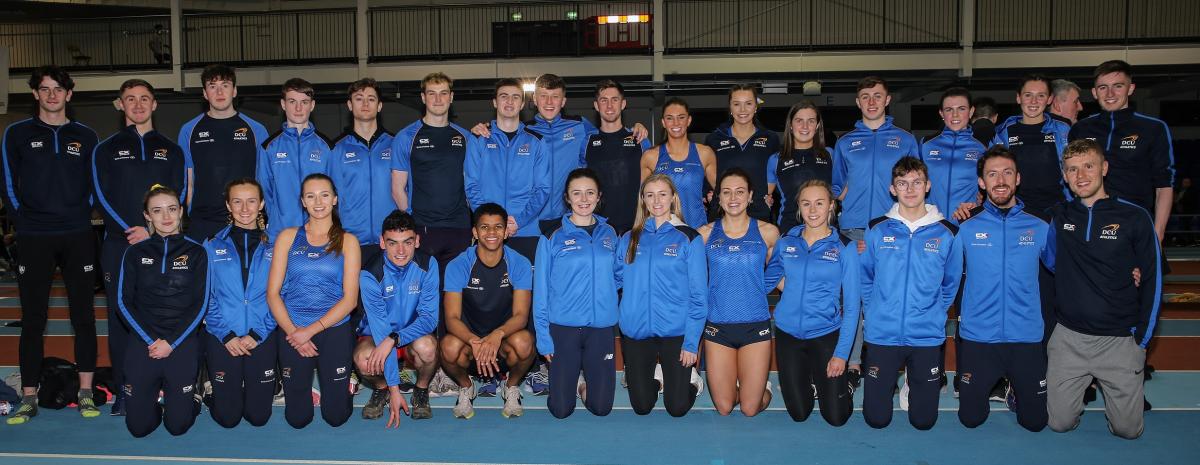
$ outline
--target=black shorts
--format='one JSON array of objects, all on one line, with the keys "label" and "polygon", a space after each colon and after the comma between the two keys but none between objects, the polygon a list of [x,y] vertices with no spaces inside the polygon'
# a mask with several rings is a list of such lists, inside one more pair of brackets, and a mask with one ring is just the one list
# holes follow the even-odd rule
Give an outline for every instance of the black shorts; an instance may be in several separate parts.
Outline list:
[{"label": "black shorts", "polygon": [[707,323],[704,330],[703,339],[731,348],[736,349],[755,343],[771,340],[773,330],[771,320],[764,320],[759,322],[745,323]]}]

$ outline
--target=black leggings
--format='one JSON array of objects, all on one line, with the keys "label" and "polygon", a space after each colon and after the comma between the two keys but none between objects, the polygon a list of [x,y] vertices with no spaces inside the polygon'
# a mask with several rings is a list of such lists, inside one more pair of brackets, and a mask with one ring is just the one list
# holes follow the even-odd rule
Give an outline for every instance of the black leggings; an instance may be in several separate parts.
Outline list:
[{"label": "black leggings", "polygon": [[354,344],[353,330],[349,324],[342,324],[323,331],[312,338],[319,355],[311,358],[301,356],[286,340],[286,335],[277,329],[278,349],[285,400],[285,417],[289,425],[297,429],[305,427],[312,421],[314,414],[311,393],[314,369],[318,370],[318,384],[321,392],[320,407],[323,419],[331,426],[339,426],[345,423],[352,413],[352,397],[349,392],[349,376],[353,370],[352,351]]},{"label": "black leggings", "polygon": [[19,361],[23,387],[37,387],[40,379],[44,350],[44,335],[48,317],[49,299],[55,266],[61,267],[68,297],[69,314],[74,333],[74,350],[75,362],[80,372],[94,372],[97,358],[97,338],[93,299],[95,259],[95,236],[89,230],[65,235],[37,235],[21,234],[17,235],[18,261],[18,282],[22,325],[19,346]]},{"label": "black leggings", "polygon": [[775,351],[781,392],[788,412],[793,420],[799,422],[805,421],[813,411],[814,405],[813,384],[819,398],[821,415],[829,425],[841,426],[846,423],[852,411],[853,401],[849,393],[845,373],[832,378],[826,376],[826,367],[832,357],[838,341],[840,331],[836,331],[813,339],[799,339],[783,331],[777,331]]},{"label": "black leggings", "polygon": [[648,415],[657,403],[659,387],[653,377],[654,366],[661,360],[663,375],[663,402],[670,416],[679,417],[686,415],[693,405],[697,394],[697,388],[690,383],[691,368],[683,365],[678,361],[684,337],[652,337],[640,340],[622,336],[621,345],[625,366],[625,376],[628,386],[628,394],[632,408],[639,415]]},{"label": "black leggings", "polygon": [[242,418],[254,426],[264,426],[271,416],[276,376],[278,333],[273,332],[247,356],[232,357],[221,341],[205,331],[202,336],[205,343],[207,368],[213,392],[212,418],[223,427],[234,428]]},{"label": "black leggings", "polygon": [[101,246],[101,270],[103,274],[107,304],[108,330],[108,344],[112,366],[113,385],[121,385],[125,383],[124,371],[125,359],[124,352],[129,345],[130,335],[130,329],[122,318],[117,297],[118,293],[122,258],[129,245],[124,236],[110,236],[105,238]]}]

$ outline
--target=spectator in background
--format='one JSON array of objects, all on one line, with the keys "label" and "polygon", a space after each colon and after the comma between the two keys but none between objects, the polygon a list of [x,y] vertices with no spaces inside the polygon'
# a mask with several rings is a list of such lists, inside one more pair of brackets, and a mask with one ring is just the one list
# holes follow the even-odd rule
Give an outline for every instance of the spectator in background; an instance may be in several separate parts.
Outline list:
[{"label": "spectator in background", "polygon": [[973,103],[975,109],[971,125],[974,137],[982,143],[985,147],[990,146],[995,134],[995,127],[998,120],[998,113],[995,100],[985,96],[976,98]]}]

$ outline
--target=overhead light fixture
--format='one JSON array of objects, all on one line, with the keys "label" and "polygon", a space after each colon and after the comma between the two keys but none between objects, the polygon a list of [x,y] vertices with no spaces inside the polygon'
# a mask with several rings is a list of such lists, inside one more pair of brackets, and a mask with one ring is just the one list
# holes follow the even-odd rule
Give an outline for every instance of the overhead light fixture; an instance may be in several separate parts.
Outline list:
[{"label": "overhead light fixture", "polygon": [[611,24],[634,23],[648,23],[650,19],[650,15],[642,14],[632,14],[630,15],[618,15],[598,16],[597,19],[598,24]]},{"label": "overhead light fixture", "polygon": [[536,88],[536,86],[535,82],[525,82],[522,84],[522,88],[523,92],[530,93],[534,92]]},{"label": "overhead light fixture", "polygon": [[523,15],[519,12],[513,12],[511,15],[511,20],[515,22],[520,21],[521,21]]},{"label": "overhead light fixture", "polygon": [[788,94],[788,87],[787,83],[762,83],[762,94]]},{"label": "overhead light fixture", "polygon": [[578,18],[578,12],[576,11],[568,11],[566,14],[566,18],[569,20],[577,20]]},{"label": "overhead light fixture", "polygon": [[822,85],[817,81],[806,81],[802,87],[802,91],[803,95],[808,96],[817,96],[821,95],[822,91]]}]

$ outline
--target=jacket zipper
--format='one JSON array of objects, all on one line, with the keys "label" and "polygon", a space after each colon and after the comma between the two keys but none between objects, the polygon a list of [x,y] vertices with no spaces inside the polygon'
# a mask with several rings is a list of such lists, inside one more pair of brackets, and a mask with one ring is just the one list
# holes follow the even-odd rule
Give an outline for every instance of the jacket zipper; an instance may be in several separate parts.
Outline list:
[{"label": "jacket zipper", "polygon": [[901,309],[900,336],[898,344],[903,345],[906,333],[905,329],[907,312],[908,312],[907,301],[909,286],[909,276],[911,265],[911,254],[912,246],[915,236],[915,231],[910,231],[907,246],[907,251],[904,286],[904,291]]},{"label": "jacket zipper", "polygon": [[1005,335],[1006,333],[1007,299],[1007,279],[1003,278],[1007,276],[1007,255],[1006,251],[1008,247],[1007,234],[1007,215],[1001,217],[1002,227],[1002,251],[1001,256],[1002,260],[1001,271],[1001,297],[1002,307],[1000,331],[1001,342],[1006,341]]},{"label": "jacket zipper", "polygon": [[168,239],[165,237],[163,237],[163,253],[161,261],[161,274],[165,274],[166,272],[167,255],[168,247]]}]

